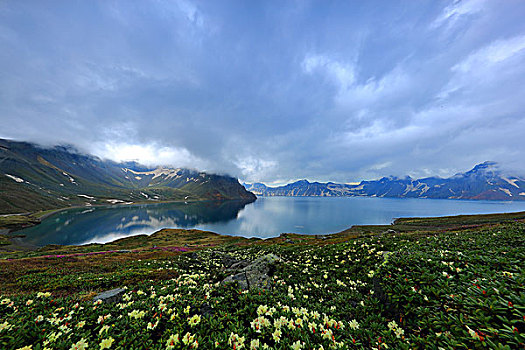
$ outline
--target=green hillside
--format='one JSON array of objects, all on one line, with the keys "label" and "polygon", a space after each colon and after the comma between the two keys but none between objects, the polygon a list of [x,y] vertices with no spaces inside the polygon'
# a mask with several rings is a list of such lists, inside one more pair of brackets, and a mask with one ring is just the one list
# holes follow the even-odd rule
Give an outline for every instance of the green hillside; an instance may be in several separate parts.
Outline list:
[{"label": "green hillside", "polygon": [[212,175],[187,169],[160,168],[150,169],[135,163],[117,163],[82,154],[72,149],[64,147],[42,148],[29,143],[0,140],[0,214],[30,212],[77,205],[104,205],[128,202],[212,199],[241,199],[251,201],[255,200],[255,196],[238,183],[237,179],[227,176]]}]

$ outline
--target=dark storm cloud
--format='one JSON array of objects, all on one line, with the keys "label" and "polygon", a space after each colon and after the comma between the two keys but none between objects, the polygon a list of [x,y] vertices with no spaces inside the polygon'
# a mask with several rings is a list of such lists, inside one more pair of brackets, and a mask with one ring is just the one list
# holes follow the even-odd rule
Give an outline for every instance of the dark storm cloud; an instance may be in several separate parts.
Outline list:
[{"label": "dark storm cloud", "polygon": [[489,159],[519,169],[524,152],[525,112],[525,6],[522,2],[460,1],[353,2],[297,1],[283,2],[187,1],[58,1],[54,2],[10,1],[0,3],[0,120],[2,124],[0,136],[49,144],[71,143],[86,151],[117,160],[135,158],[147,163],[186,166],[232,174],[249,181],[286,181],[298,178],[344,182],[387,175],[448,175]]}]

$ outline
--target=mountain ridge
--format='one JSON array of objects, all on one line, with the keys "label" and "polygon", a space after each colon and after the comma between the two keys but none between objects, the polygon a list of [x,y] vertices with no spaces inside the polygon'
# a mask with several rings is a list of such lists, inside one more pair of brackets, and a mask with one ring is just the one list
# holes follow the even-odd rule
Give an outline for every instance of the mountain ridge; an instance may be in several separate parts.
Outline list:
[{"label": "mountain ridge", "polygon": [[0,213],[7,214],[52,209],[70,206],[126,203],[144,201],[200,200],[205,199],[218,200],[238,199],[252,202],[257,198],[242,186],[237,179],[226,175],[219,175],[180,168],[158,167],[147,167],[134,162],[119,163],[103,159],[87,154],[82,154],[73,148],[61,146],[50,148],[43,148],[31,143],[0,139]]},{"label": "mountain ridge", "polygon": [[418,179],[413,179],[409,176],[402,178],[393,176],[383,177],[378,180],[364,180],[356,184],[342,184],[331,182],[324,183],[301,180],[278,187],[269,187],[261,183],[243,184],[247,189],[260,196],[355,196],[378,197],[405,198],[463,199],[486,200],[525,200],[525,178],[517,176],[506,176],[500,171],[497,162],[487,161],[476,165],[468,172],[458,173],[448,178],[434,177],[429,177]]}]

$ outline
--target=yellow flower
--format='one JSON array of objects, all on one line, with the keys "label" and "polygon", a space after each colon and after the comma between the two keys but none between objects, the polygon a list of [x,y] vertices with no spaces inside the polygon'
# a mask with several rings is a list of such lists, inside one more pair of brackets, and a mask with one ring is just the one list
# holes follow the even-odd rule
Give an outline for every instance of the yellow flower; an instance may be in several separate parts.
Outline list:
[{"label": "yellow flower", "polygon": [[200,323],[201,319],[201,316],[199,315],[195,315],[189,319],[189,324],[192,328],[193,327]]},{"label": "yellow flower", "polygon": [[238,335],[232,332],[228,341],[228,344],[231,346],[235,347],[236,349],[240,349],[244,347],[244,345],[245,337],[241,337]]},{"label": "yellow flower", "polygon": [[179,335],[177,334],[173,335],[171,335],[168,340],[166,344],[167,347],[165,348],[168,350],[174,349],[175,345],[179,343]]},{"label": "yellow flower", "polygon": [[149,322],[147,326],[148,331],[149,330],[152,330],[156,328],[159,322],[157,319],[157,322],[153,324],[154,323]]},{"label": "yellow flower", "polygon": [[349,321],[349,326],[350,328],[355,330],[358,329],[359,329],[359,325],[357,321],[355,319],[353,320],[350,322]]},{"label": "yellow flower", "polygon": [[396,322],[394,321],[392,321],[387,324],[387,325],[390,330],[395,330],[398,326]]},{"label": "yellow flower", "polygon": [[114,341],[115,340],[111,337],[105,339],[103,339],[100,344],[100,349],[109,349]]},{"label": "yellow flower", "polygon": [[0,324],[0,332],[6,329],[7,329],[7,330],[11,328],[11,326],[6,320],[4,323]]},{"label": "yellow flower", "polygon": [[260,305],[257,310],[257,314],[260,315],[258,316],[266,314],[268,310],[268,306],[266,305]]},{"label": "yellow flower", "polygon": [[29,346],[25,346],[21,348],[16,349],[18,350],[32,350],[32,345],[27,345]]},{"label": "yellow flower", "polygon": [[302,349],[302,345],[300,341],[299,340],[297,341],[291,345],[291,348],[294,350],[298,350]]},{"label": "yellow flower", "polygon": [[280,338],[282,334],[281,330],[277,329],[272,333],[272,336],[275,342],[280,342]]},{"label": "yellow flower", "polygon": [[107,325],[105,325],[100,329],[99,334],[100,336],[103,332],[107,332],[109,330],[109,326]]},{"label": "yellow flower", "polygon": [[186,345],[187,345],[192,342],[193,342],[195,335],[191,335],[191,333],[187,332],[184,336],[182,340],[182,342]]},{"label": "yellow flower", "polygon": [[132,312],[128,313],[128,316],[136,319],[140,319],[140,318],[144,317],[145,313],[145,311],[133,310]]},{"label": "yellow flower", "polygon": [[83,350],[87,349],[88,345],[83,337],[82,339],[75,344],[71,346],[70,350]]}]

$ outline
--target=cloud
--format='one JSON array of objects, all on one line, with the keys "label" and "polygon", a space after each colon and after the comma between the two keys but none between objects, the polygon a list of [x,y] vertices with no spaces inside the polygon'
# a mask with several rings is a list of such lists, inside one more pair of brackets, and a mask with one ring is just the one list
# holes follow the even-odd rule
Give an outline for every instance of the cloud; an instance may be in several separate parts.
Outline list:
[{"label": "cloud", "polygon": [[234,163],[240,170],[244,179],[247,181],[256,181],[263,176],[269,172],[277,167],[277,162],[272,160],[258,159],[250,156],[237,159]]},{"label": "cloud", "polygon": [[501,39],[493,42],[488,45],[477,50],[471,54],[464,60],[452,67],[452,70],[465,73],[492,67],[509,59],[517,55],[521,55],[521,60],[525,54],[525,35],[520,35],[507,39]]},{"label": "cloud", "polygon": [[482,11],[484,6],[487,1],[485,0],[455,0],[452,4],[444,8],[441,14],[431,23],[431,27],[435,28],[444,25],[453,26],[457,22],[465,17],[473,15]]},{"label": "cloud", "polygon": [[95,145],[93,152],[103,158],[110,159],[120,162],[129,161],[136,161],[142,164],[152,166],[173,165],[175,164],[182,167],[197,169],[206,169],[206,162],[193,155],[185,148],[167,147],[155,143],[143,144],[130,144],[114,142],[106,142]]},{"label": "cloud", "polygon": [[346,90],[355,82],[355,74],[353,66],[350,64],[342,63],[323,55],[307,55],[302,62],[302,66],[305,72],[311,74],[317,71],[322,71],[329,75],[330,78],[338,85],[339,89]]},{"label": "cloud", "polygon": [[0,136],[46,144],[71,143],[85,151],[116,160],[137,159],[146,163],[188,167],[238,176],[243,180],[281,183],[296,179],[345,182],[388,175],[449,175],[490,159],[513,165],[520,164],[525,149],[521,142],[525,111],[524,6],[520,1],[491,2],[485,1],[409,2],[403,5],[387,2],[292,2],[280,4],[261,2],[234,2],[160,1],[147,2],[109,2],[105,1],[44,3],[4,2],[0,8],[0,63],[3,68],[0,77]]}]

